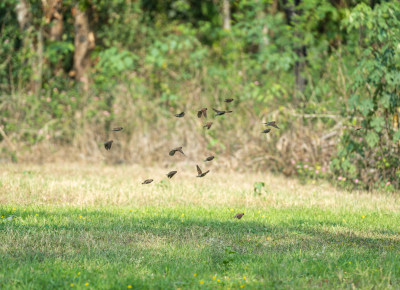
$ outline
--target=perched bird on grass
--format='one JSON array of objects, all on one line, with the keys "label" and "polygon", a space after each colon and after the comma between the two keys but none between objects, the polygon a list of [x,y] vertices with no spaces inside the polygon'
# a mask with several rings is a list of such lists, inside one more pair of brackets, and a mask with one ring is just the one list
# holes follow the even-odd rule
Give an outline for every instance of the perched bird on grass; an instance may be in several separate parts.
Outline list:
[{"label": "perched bird on grass", "polygon": [[141,184],[149,184],[153,182],[153,179],[147,179]]},{"label": "perched bird on grass", "polygon": [[167,176],[167,177],[171,179],[177,172],[178,171],[172,171],[168,173]]},{"label": "perched bird on grass", "polygon": [[265,125],[273,127],[277,129],[281,129],[276,125],[276,121],[270,121],[272,122],[268,122],[264,123]]},{"label": "perched bird on grass", "polygon": [[364,128],[361,126],[353,126],[353,127],[355,131],[359,131],[360,130]]},{"label": "perched bird on grass", "polygon": [[270,132],[272,130],[268,128],[269,129],[264,129],[266,130],[262,131],[262,133],[266,133],[266,134]]},{"label": "perched bird on grass", "polygon": [[209,174],[209,170],[205,171],[207,172],[202,172],[202,171],[198,165],[196,165],[197,170],[198,174],[197,177],[204,177],[208,172]]},{"label": "perched bird on grass", "polygon": [[202,114],[206,119],[207,117],[207,108],[201,108],[203,109],[199,110],[197,114],[198,118],[201,118]]},{"label": "perched bird on grass", "polygon": [[175,117],[182,118],[180,117],[184,117],[185,114],[186,113],[182,112],[178,114],[175,114]]},{"label": "perched bird on grass", "polygon": [[111,141],[104,142],[104,146],[106,150],[110,150],[113,142],[113,140],[109,140]]},{"label": "perched bird on grass", "polygon": [[210,156],[208,157],[203,161],[205,162],[212,161],[214,158],[214,156]]},{"label": "perched bird on grass", "polygon": [[221,111],[213,108],[213,109],[216,113],[216,116],[224,115],[226,113],[231,113],[232,111],[231,110],[227,111]]},{"label": "perched bird on grass", "polygon": [[122,131],[123,129],[123,127],[115,127],[117,128],[113,128],[112,131]]},{"label": "perched bird on grass", "polygon": [[244,213],[239,213],[235,215],[234,218],[241,219],[244,215]]},{"label": "perched bird on grass", "polygon": [[177,147],[173,149],[169,152],[170,157],[171,156],[175,156],[173,155],[177,152],[179,152],[184,155],[185,155],[183,151],[182,152],[182,147]]},{"label": "perched bird on grass", "polygon": [[231,98],[228,98],[224,100],[226,103],[229,103],[233,101],[235,99]]},{"label": "perched bird on grass", "polygon": [[207,128],[209,130],[211,127],[213,123],[214,122],[207,122],[203,127],[203,128]]}]

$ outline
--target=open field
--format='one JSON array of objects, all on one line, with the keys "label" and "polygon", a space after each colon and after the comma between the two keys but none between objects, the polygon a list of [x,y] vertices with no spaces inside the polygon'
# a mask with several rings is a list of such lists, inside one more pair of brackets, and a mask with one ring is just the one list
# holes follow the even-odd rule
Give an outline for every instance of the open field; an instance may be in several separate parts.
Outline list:
[{"label": "open field", "polygon": [[[400,288],[400,209],[399,196],[380,193],[342,192],[326,184],[301,185],[296,181],[261,173],[243,174],[213,170],[203,179],[196,178],[194,165],[179,165],[177,175],[171,180],[166,180],[165,175],[169,170],[123,166],[110,167],[99,165],[58,164],[54,165],[1,165],[0,174],[0,288],[85,288],[232,288],[306,288],[310,287],[331,288]],[[261,195],[254,195],[253,183],[264,181],[267,186]],[[139,184],[146,178],[154,178],[155,182],[147,186]],[[246,212],[241,220],[231,219],[236,212]]]}]

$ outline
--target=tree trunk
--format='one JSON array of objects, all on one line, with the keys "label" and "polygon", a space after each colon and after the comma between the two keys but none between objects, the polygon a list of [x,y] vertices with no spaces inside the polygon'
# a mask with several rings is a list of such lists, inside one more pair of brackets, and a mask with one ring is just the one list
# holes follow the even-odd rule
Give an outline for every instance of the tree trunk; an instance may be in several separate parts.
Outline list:
[{"label": "tree trunk", "polygon": [[42,0],[42,3],[46,24],[50,24],[49,40],[53,41],[59,41],[62,39],[63,27],[62,3],[62,0]]},{"label": "tree trunk", "polygon": [[25,0],[19,0],[19,1],[16,6],[17,20],[19,24],[21,30],[26,30],[31,26],[32,20],[32,16],[28,2]]},{"label": "tree trunk", "polygon": [[229,0],[223,0],[223,29],[229,31],[231,30],[231,19],[230,8],[230,4]]},{"label": "tree trunk", "polygon": [[90,67],[90,52],[95,46],[94,32],[90,31],[89,24],[88,15],[85,11],[80,10],[77,6],[73,8],[75,35],[74,44],[75,48],[74,53],[74,64],[75,76],[77,80],[82,82],[84,90],[88,90],[89,86],[88,71]]},{"label": "tree trunk", "polygon": [[[294,67],[295,81],[295,96],[298,96],[299,94],[303,94],[307,81],[304,75],[306,64],[307,49],[306,46],[299,43],[294,43],[294,50],[297,56]],[[284,9],[286,16],[288,24],[293,27],[296,27],[296,21],[295,17],[301,14],[301,12],[298,8],[302,0],[284,0]],[[300,33],[295,30],[295,38],[299,39],[302,37]]]}]

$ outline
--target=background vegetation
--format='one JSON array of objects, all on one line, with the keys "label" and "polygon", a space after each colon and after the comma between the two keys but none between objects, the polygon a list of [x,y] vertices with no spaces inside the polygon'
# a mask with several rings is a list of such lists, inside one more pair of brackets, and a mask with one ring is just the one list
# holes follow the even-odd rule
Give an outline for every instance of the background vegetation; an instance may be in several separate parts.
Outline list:
[{"label": "background vegetation", "polygon": [[[219,157],[219,165],[237,170],[267,169],[305,179],[334,178],[338,184],[350,188],[382,188],[393,190],[400,187],[399,106],[400,5],[397,1],[313,0],[219,0],[207,1],[185,0],[114,0],[110,1],[98,0],[5,0],[0,3],[0,134],[1,157],[3,161],[50,161],[56,159],[137,163],[148,165],[155,162],[166,167],[165,153],[172,147],[184,145],[190,162],[211,152]],[[203,106],[223,108],[225,97],[234,97],[233,114],[216,122],[211,130],[204,131],[194,112]],[[281,128],[263,137],[261,121],[276,120]],[[113,150],[105,154],[101,143],[114,138]],[[111,135],[111,126],[124,126],[124,134]],[[187,117],[177,120],[172,114],[187,111]],[[356,132],[353,126],[363,126]]]}]

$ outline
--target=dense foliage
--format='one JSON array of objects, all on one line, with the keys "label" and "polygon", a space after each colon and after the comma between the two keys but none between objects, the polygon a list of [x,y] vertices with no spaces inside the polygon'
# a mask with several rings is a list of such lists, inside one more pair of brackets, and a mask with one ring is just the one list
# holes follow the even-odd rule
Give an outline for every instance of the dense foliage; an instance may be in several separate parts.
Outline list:
[{"label": "dense foliage", "polygon": [[[399,188],[400,163],[398,119],[399,109],[399,53],[400,5],[395,1],[313,0],[216,0],[212,1],[178,0],[160,1],[100,0],[35,0],[5,0],[0,3],[0,97],[2,157],[14,159],[32,157],[32,148],[37,151],[33,157],[58,155],[60,148],[74,148],[89,159],[102,156],[99,149],[105,140],[112,125],[124,124],[126,135],[120,138],[119,149],[102,158],[110,161],[149,162],[162,159],[155,151],[177,139],[189,146],[192,139],[220,155],[224,154],[231,167],[264,168],[314,179],[333,177],[349,188],[381,186],[388,189]],[[223,106],[221,100],[228,96],[236,100],[231,121],[222,120],[219,128],[204,133],[193,120],[178,125],[171,121],[171,114],[182,110],[193,111],[202,106]],[[260,139],[261,120],[277,119],[282,129]],[[80,43],[81,37],[91,39],[91,43],[82,49]],[[142,146],[144,154],[139,156],[133,146]],[[354,131],[351,126],[363,126],[362,130]],[[23,14],[21,3],[25,3],[27,13]],[[194,155],[202,150],[192,146]]]}]

